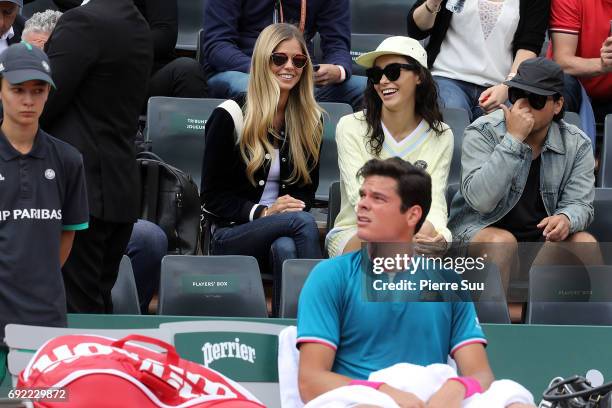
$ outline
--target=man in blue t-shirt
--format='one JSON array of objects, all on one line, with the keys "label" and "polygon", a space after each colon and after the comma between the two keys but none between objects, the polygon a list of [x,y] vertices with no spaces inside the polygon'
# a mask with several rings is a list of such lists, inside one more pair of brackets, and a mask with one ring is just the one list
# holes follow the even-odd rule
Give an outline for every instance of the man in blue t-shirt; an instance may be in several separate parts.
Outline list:
[{"label": "man in blue t-shirt", "polygon": [[[350,253],[318,264],[308,278],[299,298],[297,343],[300,350],[299,387],[302,400],[307,402],[326,392],[347,385],[364,385],[372,387],[392,397],[400,407],[450,407],[460,407],[464,398],[489,387],[493,379],[484,347],[486,340],[478,321],[473,304],[465,302],[368,302],[362,285],[364,257],[378,255],[375,242],[397,242],[410,243],[415,232],[419,229],[429,210],[431,203],[431,178],[425,172],[398,158],[392,158],[385,160],[369,160],[358,174],[364,179],[357,208],[358,237],[369,245],[367,250]],[[419,400],[416,395],[401,391],[386,384],[366,381],[370,373],[401,362],[423,365],[447,362],[448,355],[454,357],[462,376],[447,382],[426,402]],[[384,282],[391,280],[390,274],[381,273]]]}]

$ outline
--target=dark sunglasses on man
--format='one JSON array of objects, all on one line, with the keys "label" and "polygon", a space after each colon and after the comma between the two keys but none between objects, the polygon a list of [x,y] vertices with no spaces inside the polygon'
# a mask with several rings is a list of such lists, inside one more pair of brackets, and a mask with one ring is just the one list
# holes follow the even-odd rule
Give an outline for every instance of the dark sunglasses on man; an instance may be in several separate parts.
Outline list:
[{"label": "dark sunglasses on man", "polygon": [[417,64],[410,64],[392,63],[382,68],[375,66],[366,70],[366,75],[370,81],[374,84],[379,84],[380,81],[383,75],[390,81],[394,81],[398,79],[400,75],[401,69],[413,71],[419,70]]},{"label": "dark sunglasses on man", "polygon": [[522,89],[510,87],[508,91],[508,96],[510,103],[515,104],[518,100],[522,98],[526,98],[533,109],[540,110],[544,108],[548,99],[548,96],[531,93]]},{"label": "dark sunglasses on man", "polygon": [[[275,52],[270,57],[273,64],[279,67],[284,66],[287,62],[289,60],[289,56],[285,53]],[[297,54],[291,57],[292,63],[296,68],[300,69],[305,67],[308,62],[308,56],[301,54]]]}]

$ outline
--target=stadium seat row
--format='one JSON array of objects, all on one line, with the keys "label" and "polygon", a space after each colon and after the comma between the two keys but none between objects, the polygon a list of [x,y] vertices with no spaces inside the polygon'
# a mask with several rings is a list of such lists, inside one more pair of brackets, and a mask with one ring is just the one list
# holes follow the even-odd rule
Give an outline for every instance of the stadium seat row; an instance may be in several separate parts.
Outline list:
[{"label": "stadium seat row", "polygon": [[[267,308],[259,267],[255,258],[247,256],[204,256],[170,255],[162,260],[158,315],[233,317],[268,317]],[[532,266],[529,275],[529,295],[527,323],[535,324],[612,325],[612,266],[540,266]],[[481,323],[510,324],[510,319],[506,300],[498,269],[490,264],[485,269],[463,276],[471,282],[484,282],[484,291],[474,303]],[[300,292],[308,275],[321,260],[296,259],[287,261],[283,264],[280,312],[280,318],[297,318],[297,305]],[[113,291],[115,314],[139,314],[138,299],[128,258],[124,258],[116,285]]]},{"label": "stadium seat row", "polygon": [[[151,143],[153,151],[168,163],[190,174],[199,187],[204,143],[203,131],[206,121],[212,112],[223,100],[217,99],[198,99],[159,97],[153,97],[148,101],[146,140]],[[328,113],[324,116],[324,137],[322,151],[319,186],[316,195],[317,200],[327,201],[329,188],[332,182],[339,179],[335,134],[336,124],[342,116],[352,113],[350,105],[339,103],[321,103],[322,108]],[[458,109],[442,108],[443,119],[451,128],[455,137],[453,156],[448,182],[449,184],[458,183],[460,178],[461,146],[464,128],[469,124],[468,112]],[[612,114],[606,119],[606,135],[603,146],[603,153],[598,186],[605,187],[612,187],[612,146],[605,142],[612,134]],[[578,126],[580,122],[579,116],[573,112],[566,112],[565,120]]]}]

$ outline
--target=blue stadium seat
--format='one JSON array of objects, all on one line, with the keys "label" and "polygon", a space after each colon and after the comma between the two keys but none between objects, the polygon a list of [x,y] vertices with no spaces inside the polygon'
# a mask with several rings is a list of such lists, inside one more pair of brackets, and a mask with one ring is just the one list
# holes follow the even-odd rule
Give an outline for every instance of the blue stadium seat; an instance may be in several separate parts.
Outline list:
[{"label": "blue stadium seat", "polygon": [[190,174],[198,187],[200,187],[203,154],[205,142],[204,133],[204,126],[213,110],[223,101],[222,99],[155,97],[149,99],[147,111],[147,127],[145,131],[145,139],[152,144],[152,151],[168,163]]},{"label": "blue stadium seat", "polygon": [[137,315],[141,314],[140,310],[138,294],[130,258],[125,255],[121,258],[117,279],[112,289],[111,294],[113,305],[113,314],[124,314]]},{"label": "blue stadium seat", "polygon": [[460,182],[461,162],[461,152],[464,133],[465,128],[470,124],[468,112],[462,109],[448,108],[441,108],[443,120],[451,129],[454,137],[454,146],[452,158],[449,175],[447,183],[450,184]]},{"label": "blue stadium seat", "polygon": [[603,142],[601,152],[601,158],[598,176],[599,183],[598,184],[599,187],[612,187],[612,118],[612,114],[608,114],[605,119],[605,126]]},{"label": "blue stadium seat", "polygon": [[612,302],[610,298],[612,291],[612,266],[601,266],[544,266],[540,265],[531,267],[529,278],[529,300],[527,314],[527,323],[534,324],[581,325],[612,325]]},{"label": "blue stadium seat", "polygon": [[163,315],[244,317],[267,317],[267,307],[258,264],[255,258],[248,256],[231,255],[225,256],[199,256],[175,255],[162,258],[158,314]]},{"label": "blue stadium seat", "polygon": [[283,265],[282,276],[280,310],[280,318],[297,318],[297,307],[300,292],[310,272],[321,260],[313,259],[293,259],[284,261]]},{"label": "blue stadium seat", "polygon": [[178,0],[178,36],[176,46],[177,49],[191,51],[196,51],[197,47],[196,41],[198,40],[198,31],[202,28],[203,14],[206,0]]},{"label": "blue stadium seat", "polygon": [[353,113],[353,111],[350,105],[342,103],[323,102],[319,105],[328,113],[323,116],[324,124],[324,129],[320,160],[319,184],[316,193],[316,200],[328,201],[330,184],[339,179],[338,156],[337,147],[335,139],[336,125],[341,117]]}]

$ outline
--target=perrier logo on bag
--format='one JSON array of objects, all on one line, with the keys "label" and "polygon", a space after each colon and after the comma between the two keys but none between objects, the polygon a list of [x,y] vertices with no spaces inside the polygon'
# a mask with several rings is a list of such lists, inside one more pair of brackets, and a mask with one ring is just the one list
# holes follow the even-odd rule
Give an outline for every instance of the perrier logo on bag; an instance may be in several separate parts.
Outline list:
[{"label": "perrier logo on bag", "polygon": [[224,342],[214,343],[206,342],[202,347],[204,367],[209,367],[209,364],[220,359],[233,358],[240,359],[246,362],[253,364],[255,363],[256,356],[256,352],[255,348],[245,344],[241,344],[239,338],[235,338],[233,342]]}]

